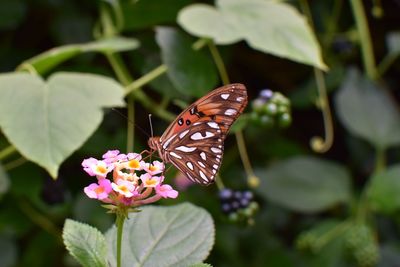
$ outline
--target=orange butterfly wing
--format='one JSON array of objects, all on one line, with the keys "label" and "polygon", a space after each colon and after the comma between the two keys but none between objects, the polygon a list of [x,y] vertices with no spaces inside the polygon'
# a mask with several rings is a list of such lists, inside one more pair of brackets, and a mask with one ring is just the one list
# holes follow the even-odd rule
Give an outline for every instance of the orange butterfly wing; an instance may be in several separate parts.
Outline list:
[{"label": "orange butterfly wing", "polygon": [[170,162],[186,175],[191,180],[198,183],[207,185],[213,182],[221,164],[225,138],[230,128],[233,123],[243,111],[247,104],[247,92],[244,84],[231,84],[215,89],[192,104],[180,114],[177,117],[169,126],[161,137],[154,137],[149,139],[149,146],[153,149],[158,150],[161,158],[166,162]]}]

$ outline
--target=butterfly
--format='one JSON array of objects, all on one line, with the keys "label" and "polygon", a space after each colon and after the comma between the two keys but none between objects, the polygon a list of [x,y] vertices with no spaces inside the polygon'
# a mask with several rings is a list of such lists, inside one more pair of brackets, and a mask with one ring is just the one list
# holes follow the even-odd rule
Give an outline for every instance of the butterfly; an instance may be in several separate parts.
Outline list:
[{"label": "butterfly", "polygon": [[224,147],[224,141],[231,126],[243,111],[247,104],[247,94],[246,87],[242,84],[236,83],[223,86],[212,91],[195,102],[179,114],[175,120],[170,124],[161,137],[149,137],[148,144],[153,151],[158,151],[160,158],[166,163],[171,163],[193,182],[205,185],[209,185],[213,182],[218,171],[221,165]]}]

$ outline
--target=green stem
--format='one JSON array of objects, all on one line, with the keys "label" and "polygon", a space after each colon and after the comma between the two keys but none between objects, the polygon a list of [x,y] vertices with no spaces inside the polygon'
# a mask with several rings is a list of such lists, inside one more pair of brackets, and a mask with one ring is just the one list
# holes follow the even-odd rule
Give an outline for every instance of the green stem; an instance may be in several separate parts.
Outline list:
[{"label": "green stem", "polygon": [[3,165],[3,169],[6,171],[8,171],[17,167],[18,167],[23,164],[27,162],[27,159],[23,157],[21,157],[17,159],[6,163]]},{"label": "green stem", "polygon": [[364,67],[369,78],[373,80],[377,78],[377,73],[375,60],[374,55],[371,38],[369,30],[368,24],[363,5],[361,0],[350,0],[357,28],[358,33],[360,38],[360,43],[362,52]]},{"label": "green stem", "polygon": [[[312,138],[310,143],[312,148],[315,152],[323,153],[328,151],[331,147],[333,143],[334,137],[333,124],[330,106],[329,107],[329,102],[325,80],[323,73],[320,69],[314,68],[314,75],[316,82],[319,94],[318,98],[323,117],[324,123],[325,135],[325,139],[318,136]],[[311,11],[308,2],[305,0],[300,1],[302,8],[303,12],[306,16],[312,28],[314,29],[314,24]]]},{"label": "green stem", "polygon": [[236,139],[239,151],[239,154],[241,158],[247,177],[249,186],[253,187],[257,187],[259,184],[259,179],[255,174],[250,162],[245,143],[242,131],[237,131],[235,134]]},{"label": "green stem", "polygon": [[[132,99],[140,102],[144,107],[148,109],[157,116],[168,121],[172,121],[175,117],[175,115],[169,112],[164,109],[160,109],[158,104],[151,100],[147,95],[142,92],[140,87],[152,80],[149,78],[155,79],[159,75],[154,74],[158,72],[160,73],[162,69],[167,67],[162,65],[155,70],[152,71],[153,73],[149,75],[147,74],[139,79],[135,82],[133,82],[133,79],[129,73],[124,63],[118,55],[113,53],[107,53],[106,56],[110,63],[118,79],[123,85],[127,86],[125,94],[127,96],[130,92]],[[130,126],[131,122],[128,122],[128,131],[129,131],[127,135],[133,138],[134,134],[133,133],[134,125]],[[133,145],[133,140],[131,141],[128,140],[127,145],[129,150],[129,146]],[[133,111],[130,112],[128,106],[128,118],[130,113]],[[133,109],[133,104],[131,108]]]},{"label": "green stem", "polygon": [[167,72],[167,66],[165,65],[161,65],[146,74],[133,82],[130,83],[126,88],[125,96],[133,92],[134,91],[138,90],[143,86],[155,79],[159,76]]},{"label": "green stem", "polygon": [[377,78],[379,78],[383,76],[384,74],[395,61],[398,57],[400,55],[396,54],[397,55],[391,54],[389,54],[384,57],[384,58],[379,64],[377,68]]},{"label": "green stem", "polygon": [[60,231],[56,226],[49,218],[49,217],[40,213],[32,207],[31,202],[30,202],[26,200],[20,200],[18,204],[22,212],[33,222],[47,232],[51,234],[57,238],[57,240],[60,240],[60,235],[61,237]]},{"label": "green stem", "polygon": [[316,152],[323,153],[327,152],[332,146],[334,138],[333,124],[331,111],[328,98],[326,86],[324,76],[322,71],[314,67],[314,73],[319,94],[319,100],[320,106],[322,113],[324,122],[325,134],[325,139],[318,136],[311,139],[311,145],[312,149]]},{"label": "green stem", "polygon": [[117,213],[116,219],[117,233],[117,267],[121,267],[121,255],[122,249],[121,251],[123,229],[125,217],[125,214],[123,214]]},{"label": "green stem", "polygon": [[193,42],[192,49],[195,50],[199,50],[205,46],[210,42],[210,40],[206,38],[202,38],[198,39],[194,44]]},{"label": "green stem", "polygon": [[318,238],[316,242],[316,246],[320,249],[322,248],[333,239],[337,237],[342,235],[351,225],[351,222],[347,220],[341,222],[337,225],[328,231]]},{"label": "green stem", "polygon": [[329,19],[328,18],[328,23],[326,29],[326,34],[324,40],[324,46],[327,47],[331,44],[337,31],[338,23],[341,12],[343,5],[343,0],[335,0],[332,9],[331,15]]},{"label": "green stem", "polygon": [[133,80],[133,79],[129,73],[122,60],[118,54],[112,53],[106,53],[106,56],[116,75],[118,80],[125,86],[129,85]]},{"label": "green stem", "polygon": [[221,178],[219,175],[217,175],[215,180],[218,190],[221,190],[225,188],[225,187]]},{"label": "green stem", "polygon": [[230,83],[229,77],[224,63],[222,58],[217,48],[213,42],[214,41],[209,40],[208,45],[210,51],[215,63],[217,68],[219,72],[220,77],[224,85],[225,84],[226,85]]},{"label": "green stem", "polygon": [[2,160],[12,154],[17,151],[15,147],[11,145],[7,147],[0,151],[0,160]]}]

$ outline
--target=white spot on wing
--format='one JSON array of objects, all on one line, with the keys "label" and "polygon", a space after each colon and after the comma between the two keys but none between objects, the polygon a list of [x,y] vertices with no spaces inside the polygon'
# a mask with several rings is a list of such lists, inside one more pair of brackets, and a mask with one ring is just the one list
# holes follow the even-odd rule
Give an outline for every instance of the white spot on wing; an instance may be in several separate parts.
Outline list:
[{"label": "white spot on wing", "polygon": [[197,161],[200,166],[204,168],[206,167],[204,163],[200,161]]},{"label": "white spot on wing", "polygon": [[206,181],[208,181],[206,176],[200,169],[199,173],[202,179]]},{"label": "white spot on wing", "polygon": [[209,122],[207,123],[211,128],[218,129],[219,129],[219,127],[217,123],[215,122]]},{"label": "white spot on wing", "polygon": [[179,134],[179,138],[182,139],[189,131],[190,130],[187,130],[183,131],[183,132]]},{"label": "white spot on wing", "polygon": [[211,147],[211,151],[215,153],[220,154],[222,152],[221,149],[215,147]]},{"label": "white spot on wing", "polygon": [[221,157],[221,155],[216,155],[216,156],[219,160]]},{"label": "white spot on wing", "polygon": [[218,169],[218,165],[214,164],[213,167],[214,169]]},{"label": "white spot on wing", "polygon": [[225,99],[224,100],[228,99],[228,98],[230,94],[221,94],[221,98]]},{"label": "white spot on wing", "polygon": [[199,132],[197,132],[192,135],[191,135],[190,139],[195,140],[200,140],[205,139],[211,137],[215,136],[214,135],[213,133],[209,132],[206,131],[205,134],[205,136],[201,136],[203,135]]},{"label": "white spot on wing", "polygon": [[216,174],[216,170],[214,169],[211,171],[215,174]]},{"label": "white spot on wing", "polygon": [[196,122],[192,125],[197,125],[201,124],[201,122]]},{"label": "white spot on wing", "polygon": [[190,162],[186,162],[187,167],[192,170],[193,170],[193,164]]},{"label": "white spot on wing", "polygon": [[180,159],[181,159],[183,158],[174,152],[170,152],[169,154],[174,157]]},{"label": "white spot on wing", "polygon": [[242,102],[244,99],[244,97],[238,97],[235,99],[239,102]]},{"label": "white spot on wing", "polygon": [[175,138],[177,134],[175,134],[167,140],[166,141],[163,145],[163,149],[165,150],[168,146],[171,141]]},{"label": "white spot on wing", "polygon": [[184,152],[192,152],[196,150],[196,147],[194,147],[180,146],[174,149]]},{"label": "white spot on wing", "polygon": [[203,152],[201,152],[200,155],[203,160],[206,160],[206,154]]},{"label": "white spot on wing", "polygon": [[237,111],[234,109],[227,109],[224,114],[229,116],[232,115],[236,114]]}]

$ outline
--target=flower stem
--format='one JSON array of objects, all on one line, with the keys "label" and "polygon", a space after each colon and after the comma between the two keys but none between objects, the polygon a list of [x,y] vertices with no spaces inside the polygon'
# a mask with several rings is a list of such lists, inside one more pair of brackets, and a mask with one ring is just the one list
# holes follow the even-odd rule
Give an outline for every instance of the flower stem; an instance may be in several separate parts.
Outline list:
[{"label": "flower stem", "polygon": [[351,5],[358,32],[360,38],[360,42],[363,59],[364,67],[367,74],[369,78],[373,80],[377,78],[377,72],[370,33],[369,31],[368,24],[363,5],[361,0],[350,0]]},{"label": "flower stem", "polygon": [[117,267],[121,267],[121,251],[122,240],[123,228],[124,222],[126,215],[122,213],[117,213],[116,219],[117,233]]}]

